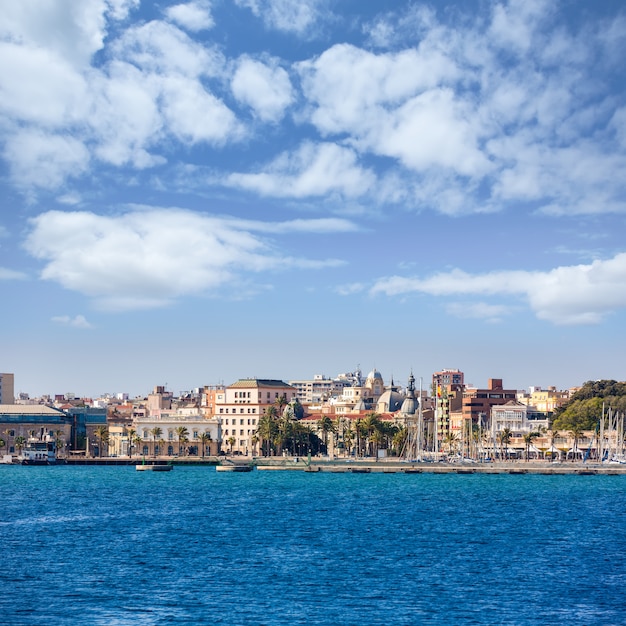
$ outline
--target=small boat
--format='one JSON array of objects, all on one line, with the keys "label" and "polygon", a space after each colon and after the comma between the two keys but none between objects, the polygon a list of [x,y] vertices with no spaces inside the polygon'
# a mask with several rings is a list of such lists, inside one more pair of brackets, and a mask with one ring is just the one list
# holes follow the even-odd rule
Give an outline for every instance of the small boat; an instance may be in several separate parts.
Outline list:
[{"label": "small boat", "polygon": [[216,471],[221,472],[250,472],[253,470],[253,466],[249,464],[245,464],[225,463],[227,464],[216,465]]},{"label": "small boat", "polygon": [[168,465],[146,464],[142,464],[140,465],[136,465],[136,471],[146,471],[165,472],[173,470],[173,465]]},{"label": "small boat", "polygon": [[23,465],[48,465],[56,463],[56,447],[54,441],[42,441],[33,439],[29,439],[21,451],[17,458],[17,462]]}]

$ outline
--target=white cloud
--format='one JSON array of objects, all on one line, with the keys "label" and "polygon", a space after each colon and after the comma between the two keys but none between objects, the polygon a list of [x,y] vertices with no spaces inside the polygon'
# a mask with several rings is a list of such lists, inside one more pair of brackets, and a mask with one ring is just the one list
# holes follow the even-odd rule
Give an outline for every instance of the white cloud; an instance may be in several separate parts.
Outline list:
[{"label": "white cloud", "polygon": [[235,0],[236,5],[250,9],[254,15],[262,19],[267,28],[302,34],[313,27],[321,15],[321,9],[326,4],[326,0]]},{"label": "white cloud", "polygon": [[13,40],[29,48],[45,50],[62,57],[71,64],[78,67],[88,66],[92,55],[103,47],[103,42],[107,33],[106,18],[123,19],[132,8],[138,6],[140,0],[82,0],[78,2],[71,0],[22,0],[18,2],[4,2],[0,4],[0,37]]},{"label": "white cloud", "polygon": [[[293,268],[316,269],[335,266],[341,262],[334,259],[312,260],[282,255],[268,242],[250,233],[246,223],[231,219],[208,216],[178,209],[145,209],[108,217],[86,212],[69,212],[50,211],[34,218],[25,245],[28,252],[45,263],[40,277],[93,298],[99,307],[111,310],[136,309],[165,306],[179,297],[227,290],[240,283],[236,278],[249,274]],[[277,232],[293,232],[299,225],[288,224],[284,227],[277,223]]]},{"label": "white cloud", "polygon": [[473,275],[457,269],[446,273],[440,273],[424,279],[420,278],[395,276],[379,279],[371,289],[372,294],[385,294],[391,296],[412,293],[424,293],[437,296],[476,295],[496,296],[505,301],[503,306],[510,306],[509,297],[524,298],[538,317],[559,324],[595,324],[601,322],[607,315],[626,307],[626,253],[620,253],[610,260],[595,260],[592,264],[560,267],[547,271],[496,271],[483,274]]},{"label": "white cloud", "polygon": [[231,86],[234,96],[241,102],[253,109],[262,121],[277,122],[282,118],[284,111],[293,101],[293,91],[287,72],[276,64],[268,65],[247,57],[242,57],[237,64],[237,68],[232,78]]},{"label": "white cloud", "polygon": [[93,327],[86,319],[83,315],[77,315],[73,318],[69,316],[65,315],[63,316],[56,316],[52,318],[52,321],[58,324],[75,328],[84,329],[89,329]]},{"label": "white cloud", "polygon": [[168,7],[165,12],[168,18],[190,31],[197,32],[209,29],[213,27],[215,23],[211,14],[211,3],[206,1],[198,0],[193,2],[179,4]]},{"label": "white cloud", "polygon": [[10,135],[6,140],[4,151],[4,156],[10,165],[12,177],[17,184],[27,187],[33,184],[45,188],[53,189],[59,187],[68,175],[76,176],[86,172],[89,164],[89,155],[88,151],[82,142],[71,137],[46,133],[42,131],[32,130],[22,130]]},{"label": "white cloud", "polygon": [[296,197],[323,196],[329,194],[338,194],[348,197],[358,197],[372,190],[376,179],[372,171],[359,167],[355,151],[330,143],[314,144],[306,142],[296,152],[282,154],[261,172],[254,174],[232,174],[226,177],[225,183],[232,186],[253,190],[261,194],[282,197]]}]

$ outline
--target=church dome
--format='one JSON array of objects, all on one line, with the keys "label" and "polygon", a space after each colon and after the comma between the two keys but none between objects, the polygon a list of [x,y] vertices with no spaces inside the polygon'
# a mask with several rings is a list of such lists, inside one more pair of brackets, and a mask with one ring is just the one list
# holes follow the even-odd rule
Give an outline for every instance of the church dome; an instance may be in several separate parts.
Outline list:
[{"label": "church dome", "polygon": [[381,413],[394,412],[398,411],[403,404],[404,396],[397,391],[387,390],[377,399],[377,412]]},{"label": "church dome", "polygon": [[377,380],[382,382],[383,378],[380,372],[378,372],[375,368],[368,374],[367,379],[368,381],[372,381]]},{"label": "church dome", "polygon": [[400,411],[402,415],[414,415],[418,410],[418,400],[414,397],[407,397],[403,402]]}]

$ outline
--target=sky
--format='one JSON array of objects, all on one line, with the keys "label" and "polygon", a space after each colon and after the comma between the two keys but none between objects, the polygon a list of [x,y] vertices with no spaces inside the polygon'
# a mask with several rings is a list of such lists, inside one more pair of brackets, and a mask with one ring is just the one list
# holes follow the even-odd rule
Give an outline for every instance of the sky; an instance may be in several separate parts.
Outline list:
[{"label": "sky", "polygon": [[572,387],[594,379],[626,379],[626,7],[621,1],[546,0],[380,1],[354,0],[195,0],[188,2],[121,0],[23,0],[0,3],[0,372],[15,373],[15,393],[97,396],[106,393],[148,394],[156,384],[175,392],[252,377],[291,380],[377,368],[386,380],[404,384],[411,373],[429,383],[433,372],[446,368],[463,370],[466,382],[484,388],[489,378],[503,378],[505,388]]}]

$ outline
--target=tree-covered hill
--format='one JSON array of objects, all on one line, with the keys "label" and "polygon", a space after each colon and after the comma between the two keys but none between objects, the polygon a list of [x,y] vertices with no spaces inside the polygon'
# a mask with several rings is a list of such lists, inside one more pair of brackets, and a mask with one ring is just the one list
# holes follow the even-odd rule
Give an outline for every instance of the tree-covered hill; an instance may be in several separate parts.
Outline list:
[{"label": "tree-covered hill", "polygon": [[614,411],[626,412],[626,382],[618,382],[614,380],[587,381],[578,391],[573,394],[567,404],[556,410],[552,426],[556,430],[594,430],[601,417],[603,404],[606,410],[610,408]]}]

